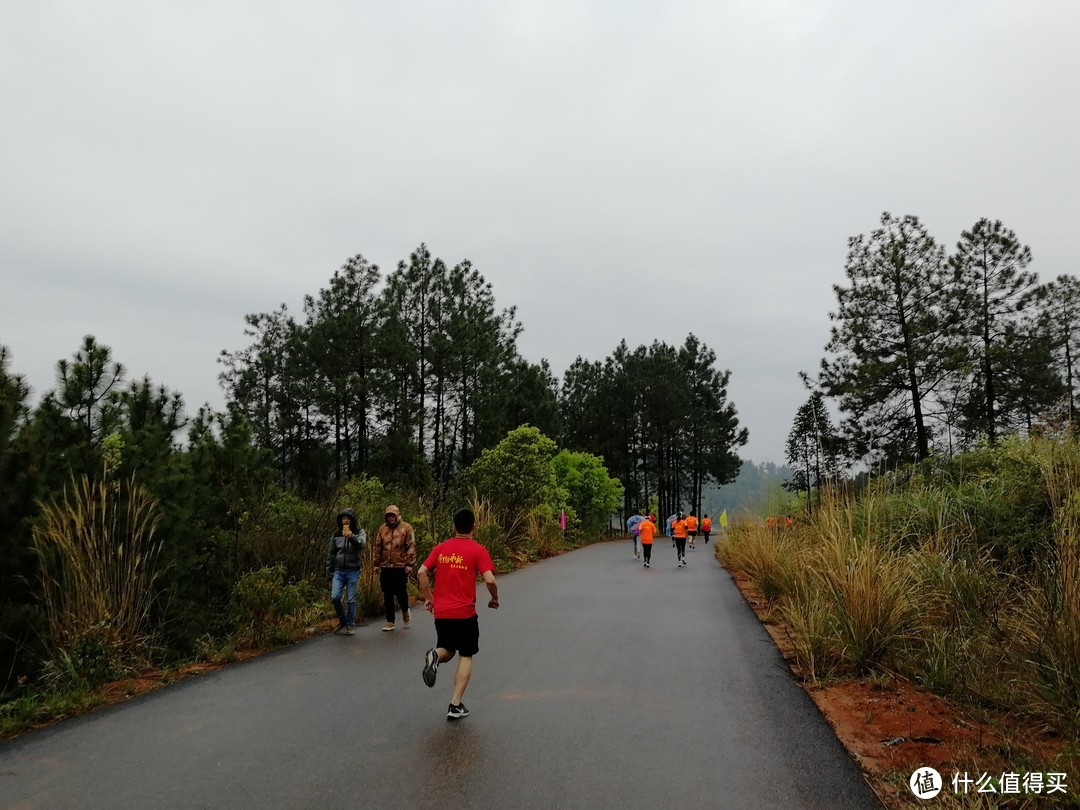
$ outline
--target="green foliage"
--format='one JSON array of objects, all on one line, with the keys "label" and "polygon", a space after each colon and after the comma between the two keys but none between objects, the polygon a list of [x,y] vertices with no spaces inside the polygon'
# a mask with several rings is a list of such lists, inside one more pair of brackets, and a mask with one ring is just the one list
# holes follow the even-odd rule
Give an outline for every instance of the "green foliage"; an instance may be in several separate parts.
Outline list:
[{"label": "green foliage", "polygon": [[770,533],[753,521],[735,526],[717,549],[725,566],[746,573],[770,599],[793,631],[799,662],[813,678],[845,671],[898,672],[938,692],[1033,715],[1071,740],[1080,740],[1080,549],[1080,444],[1073,440],[1009,440],[949,462],[929,463],[876,480],[856,498],[828,497],[810,521],[801,521],[791,533]]},{"label": "green foliage", "polygon": [[835,358],[821,363],[821,384],[827,395],[838,399],[841,409],[851,415],[850,431],[859,455],[869,452],[893,462],[929,457],[931,433],[926,412],[931,392],[955,354],[957,342],[954,333],[945,327],[952,303],[947,293],[947,277],[944,251],[915,216],[896,217],[883,213],[880,226],[867,237],[861,234],[849,240],[845,270],[850,286],[834,285],[838,307],[829,317],[834,323],[826,350]]},{"label": "green foliage", "polygon": [[841,459],[843,455],[841,440],[834,430],[821,393],[816,390],[799,409],[786,443],[787,460],[794,470],[792,478],[785,486],[792,492],[805,491],[808,506],[813,505],[810,498],[811,490],[820,488],[829,480],[836,481],[839,476]]},{"label": "green foliage", "polygon": [[[1029,443],[1011,437],[993,447],[962,454],[952,459],[937,459],[913,481],[903,484],[891,499],[909,500],[919,491],[918,501],[945,499],[946,506],[941,503],[934,509],[949,509],[948,523],[954,528],[953,535],[961,535],[969,548],[989,549],[998,560],[1025,570],[1037,565],[1043,551],[1049,547],[1051,511],[1039,462]],[[886,481],[877,485],[887,490],[896,485]],[[911,511],[906,506],[898,511]]]},{"label": "green foliage", "polygon": [[237,564],[240,571],[276,565],[283,565],[289,577],[296,579],[321,575],[324,566],[327,543],[334,521],[329,503],[306,500],[293,493],[277,490],[251,512],[242,523],[237,538]]},{"label": "green foliage", "polygon": [[569,448],[585,450],[602,457],[624,486],[624,510],[628,513],[643,507],[646,497],[656,493],[659,513],[667,515],[679,508],[701,510],[703,489],[711,483],[723,484],[735,479],[741,462],[735,453],[747,440],[747,432],[740,428],[734,405],[726,399],[730,372],[717,369],[715,352],[690,334],[679,348],[658,341],[631,351],[624,339],[604,362],[588,362],[580,358],[565,372],[560,396],[564,442]]},{"label": "green foliage", "polygon": [[493,507],[503,518],[505,528],[511,519],[515,520],[540,505],[556,506],[561,499],[553,461],[558,451],[554,441],[540,433],[539,428],[523,426],[509,432],[495,447],[485,450],[475,462],[463,471],[460,482],[464,488],[474,490],[490,501]]},{"label": "green foliage", "polygon": [[289,582],[285,565],[264,567],[242,576],[234,588],[230,604],[230,614],[234,622],[238,640],[257,648],[267,643],[282,643],[290,640],[295,629],[306,619],[312,615],[304,610],[311,605],[311,594],[306,580],[293,584]]},{"label": "green foliage", "polygon": [[73,630],[55,656],[46,666],[45,681],[54,692],[91,689],[123,676],[129,667],[125,660],[130,661],[116,641],[116,633],[108,620],[102,620],[88,627]]},{"label": "green foliage", "polygon": [[43,478],[34,468],[34,458],[29,438],[28,407],[29,388],[22,377],[8,372],[9,355],[6,347],[0,345],[0,561],[0,643],[0,693],[6,692],[17,680],[35,674],[47,655],[45,623],[35,589],[39,575],[30,537],[30,523]]},{"label": "green foliage", "polygon": [[584,535],[591,538],[599,536],[609,523],[611,515],[618,509],[623,497],[623,487],[619,481],[610,477],[602,459],[590,454],[561,450],[552,460],[554,467],[557,485],[565,495],[567,503],[573,511]]}]

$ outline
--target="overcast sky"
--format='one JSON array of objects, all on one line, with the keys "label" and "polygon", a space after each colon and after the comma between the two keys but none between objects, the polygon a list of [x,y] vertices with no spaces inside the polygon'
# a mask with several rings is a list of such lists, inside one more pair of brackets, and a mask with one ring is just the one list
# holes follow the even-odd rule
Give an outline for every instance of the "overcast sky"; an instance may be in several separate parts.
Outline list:
[{"label": "overcast sky", "polygon": [[522,355],[561,374],[576,356],[603,360],[624,336],[632,346],[698,334],[731,373],[729,394],[751,436],[742,456],[779,462],[795,411],[807,398],[797,372],[818,369],[850,236],[876,228],[882,212],[917,215],[948,250],[979,217],[1001,218],[1034,252],[1032,268],[1045,280],[1077,271],[1075,235],[1080,215],[1079,2],[1019,0],[652,2],[193,2],[0,0],[0,340],[38,395],[54,387],[56,361],[70,357],[88,332],[107,344],[133,377],[146,374],[182,394],[189,410],[223,404],[217,355],[245,345],[243,316],[287,304],[295,314],[347,258],[358,253],[388,271],[422,242],[450,265],[468,258],[492,284],[500,307],[517,306]]}]

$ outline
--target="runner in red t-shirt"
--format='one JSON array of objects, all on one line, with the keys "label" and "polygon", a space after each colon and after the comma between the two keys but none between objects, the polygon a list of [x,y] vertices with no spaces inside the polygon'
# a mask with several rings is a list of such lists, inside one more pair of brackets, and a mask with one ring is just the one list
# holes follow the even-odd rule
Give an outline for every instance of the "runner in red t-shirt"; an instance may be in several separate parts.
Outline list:
[{"label": "runner in red t-shirt", "polygon": [[[476,611],[476,576],[481,575],[491,596],[487,607],[494,609],[499,608],[499,598],[492,560],[487,550],[472,538],[476,518],[470,509],[461,509],[454,516],[455,536],[435,546],[417,572],[425,601],[425,608],[433,613],[437,637],[437,647],[427,650],[422,676],[427,686],[434,687],[438,665],[452,659],[456,652],[459,656],[452,699],[447,712],[447,719],[460,719],[469,715],[461,700],[472,673],[472,658],[478,651],[478,617]],[[428,572],[436,572],[436,581],[433,594]]]}]

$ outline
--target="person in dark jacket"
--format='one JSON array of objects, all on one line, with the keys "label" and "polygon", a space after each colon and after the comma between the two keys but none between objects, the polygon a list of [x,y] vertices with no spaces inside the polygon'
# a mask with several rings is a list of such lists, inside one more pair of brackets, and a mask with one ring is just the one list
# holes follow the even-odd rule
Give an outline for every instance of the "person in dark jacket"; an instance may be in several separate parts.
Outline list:
[{"label": "person in dark jacket", "polygon": [[[358,581],[362,560],[362,556],[367,540],[365,531],[356,525],[356,517],[353,508],[344,508],[338,515],[336,532],[330,540],[326,563],[326,576],[332,580],[331,597],[339,622],[335,632],[343,632],[347,635],[355,635],[355,621]],[[347,607],[342,604],[343,591],[346,598]]]}]

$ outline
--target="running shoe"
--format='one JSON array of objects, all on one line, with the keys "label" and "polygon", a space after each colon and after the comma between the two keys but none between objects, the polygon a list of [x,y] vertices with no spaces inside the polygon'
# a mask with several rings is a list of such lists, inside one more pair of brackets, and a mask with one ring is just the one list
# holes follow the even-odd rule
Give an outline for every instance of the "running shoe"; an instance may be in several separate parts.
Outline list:
[{"label": "running shoe", "polygon": [[425,665],[422,672],[422,676],[425,683],[428,687],[433,687],[436,681],[437,669],[439,661],[436,648],[431,648],[425,654]]},{"label": "running shoe", "polygon": [[468,716],[469,712],[463,703],[456,704],[458,705],[451,704],[448,706],[447,719],[452,720],[464,718]]}]

